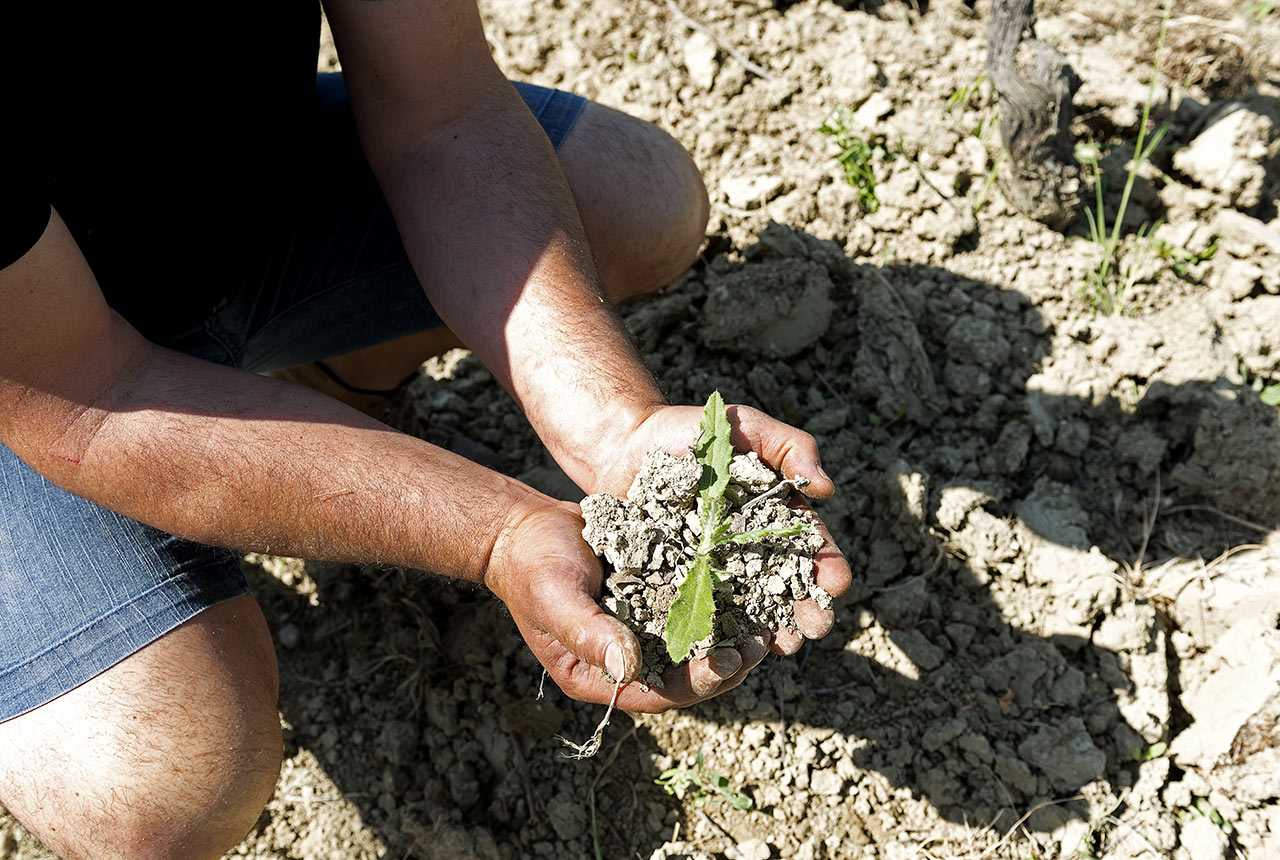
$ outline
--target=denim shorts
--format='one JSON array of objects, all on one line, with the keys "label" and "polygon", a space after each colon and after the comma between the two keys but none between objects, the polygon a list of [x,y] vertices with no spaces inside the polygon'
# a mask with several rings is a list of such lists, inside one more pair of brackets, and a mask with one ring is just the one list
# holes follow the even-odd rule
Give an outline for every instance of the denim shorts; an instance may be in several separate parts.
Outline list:
[{"label": "denim shorts", "polygon": [[[237,554],[183,540],[103,508],[52,485],[0,443],[0,722],[41,705],[90,679],[210,607],[248,592]],[[282,224],[279,237],[261,257],[246,264],[240,289],[195,326],[153,337],[160,344],[211,361],[256,372],[334,356],[441,325],[411,269],[389,210],[362,157],[340,75],[320,75],[317,82],[322,119],[340,161],[325,178],[323,199],[296,223]],[[563,142],[587,102],[569,93],[516,83],[516,87],[557,148]]]}]

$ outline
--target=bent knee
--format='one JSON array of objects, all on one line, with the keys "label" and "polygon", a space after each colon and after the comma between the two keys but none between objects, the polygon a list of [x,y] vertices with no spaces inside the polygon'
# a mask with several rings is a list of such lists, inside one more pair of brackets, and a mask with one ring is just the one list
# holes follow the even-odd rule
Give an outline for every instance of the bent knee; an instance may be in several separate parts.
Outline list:
[{"label": "bent knee", "polygon": [[260,608],[247,595],[209,609],[94,678],[30,712],[0,724],[0,801],[49,848],[67,858],[218,858],[251,830],[277,781],[283,750],[276,698],[277,680],[274,652]]},{"label": "bent knee", "polygon": [[197,780],[178,779],[169,784],[148,786],[132,796],[132,802],[120,803],[128,793],[114,795],[123,812],[111,816],[110,832],[114,832],[114,846],[104,846],[106,853],[92,856],[143,858],[147,860],[198,860],[219,858],[242,840],[253,828],[274,790],[278,779],[282,755],[278,720],[272,741],[259,733],[250,741],[209,762]]},{"label": "bent knee", "polygon": [[608,295],[615,302],[666,286],[692,264],[704,240],[710,205],[700,171],[685,148],[664,130],[624,113],[590,103],[559,151]]},{"label": "bent knee", "polygon": [[34,773],[27,767],[18,772],[17,784],[6,787],[5,806],[50,849],[69,860],[179,860],[215,860],[241,841],[253,828],[276,785],[283,753],[278,717],[269,725],[242,724],[233,730],[185,738],[188,743],[177,748],[158,748],[148,760],[84,759],[67,764],[60,774]]}]

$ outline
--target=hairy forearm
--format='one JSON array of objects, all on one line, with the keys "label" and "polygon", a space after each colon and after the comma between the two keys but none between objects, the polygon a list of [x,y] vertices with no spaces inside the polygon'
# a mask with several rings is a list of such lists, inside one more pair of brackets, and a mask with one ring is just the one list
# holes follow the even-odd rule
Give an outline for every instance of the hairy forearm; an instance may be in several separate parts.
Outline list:
[{"label": "hairy forearm", "polygon": [[[516,93],[503,80],[461,116],[408,151],[373,159],[414,265],[440,315],[516,399],[549,449],[570,475],[581,482],[599,462],[598,452],[611,438],[628,432],[663,399],[611,305],[604,300],[573,199],[550,143]],[[395,107],[391,107],[380,122],[394,122]]]},{"label": "hairy forearm", "polygon": [[61,404],[69,420],[56,436],[26,435],[14,449],[55,482],[104,506],[181,536],[217,545],[329,560],[394,563],[480,581],[495,540],[518,506],[538,503],[538,495],[523,485],[414,438],[393,431],[335,401],[299,387],[204,362],[148,346],[124,379],[89,407]]}]

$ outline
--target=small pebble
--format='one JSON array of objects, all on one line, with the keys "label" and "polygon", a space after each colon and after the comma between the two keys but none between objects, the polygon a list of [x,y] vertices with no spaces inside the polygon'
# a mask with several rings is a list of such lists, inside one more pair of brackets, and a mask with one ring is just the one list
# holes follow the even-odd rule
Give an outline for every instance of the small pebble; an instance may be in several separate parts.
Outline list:
[{"label": "small pebble", "polygon": [[292,649],[298,645],[300,637],[297,627],[291,623],[283,625],[278,631],[277,637],[281,646],[288,649]]}]

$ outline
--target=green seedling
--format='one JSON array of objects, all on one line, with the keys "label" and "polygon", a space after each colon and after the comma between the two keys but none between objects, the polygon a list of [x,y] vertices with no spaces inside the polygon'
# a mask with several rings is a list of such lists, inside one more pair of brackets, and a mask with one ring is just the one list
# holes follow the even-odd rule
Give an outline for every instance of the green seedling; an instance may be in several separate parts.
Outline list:
[{"label": "green seedling", "polygon": [[839,108],[819,127],[818,132],[831,136],[842,150],[835,158],[843,166],[847,183],[857,190],[860,204],[869,213],[874,213],[879,207],[880,203],[875,191],[875,176],[872,163],[874,158],[892,159],[898,156],[887,149],[885,135],[873,135],[866,139],[852,133],[848,126],[852,113],[846,108]]},{"label": "green seedling", "polygon": [[694,455],[703,468],[698,488],[700,537],[693,561],[672,603],[664,631],[668,654],[675,664],[687,657],[693,645],[712,633],[715,608],[714,590],[724,573],[717,566],[717,553],[727,546],[796,536],[810,532],[814,526],[805,523],[782,529],[762,529],[733,534],[724,496],[729,484],[729,467],[734,453],[726,407],[717,390],[710,395],[705,407]]},{"label": "green seedling", "polygon": [[1002,148],[994,159],[990,168],[987,173],[980,191],[973,204],[973,212],[978,213],[990,198],[990,192],[997,182],[1000,170],[1003,164],[1005,156],[1004,150]]},{"label": "green seedling", "polygon": [[985,73],[979,75],[976,79],[957,90],[948,98],[946,110],[949,112],[958,107],[966,106],[971,98],[975,94],[986,77]]},{"label": "green seedling", "polygon": [[1150,745],[1146,748],[1136,748],[1132,750],[1132,755],[1135,761],[1142,762],[1148,762],[1162,757],[1166,753],[1168,746],[1163,740]]},{"label": "green seedling", "polygon": [[1109,226],[1103,199],[1104,180],[1097,146],[1077,149],[1076,159],[1091,170],[1094,179],[1095,205],[1093,210],[1085,209],[1089,227],[1089,239],[1100,248],[1100,261],[1087,276],[1082,291],[1097,311],[1109,316],[1124,314],[1133,311],[1132,298],[1135,276],[1132,268],[1123,269],[1120,265],[1121,228],[1137,175],[1170,129],[1170,121],[1166,120],[1148,136],[1147,129],[1156,88],[1172,4],[1166,3],[1158,39],[1151,77],[1131,160],[1118,209]]},{"label": "green seedling", "polygon": [[987,109],[980,118],[972,133],[973,136],[981,141],[986,145],[986,138],[988,134],[994,135],[998,134],[1000,127],[999,114],[991,109]]},{"label": "green seedling", "polygon": [[1195,796],[1191,804],[1187,809],[1188,813],[1201,815],[1207,818],[1225,834],[1230,838],[1234,833],[1234,827],[1213,806],[1208,798],[1204,796]]},{"label": "green seedling", "polygon": [[[1147,241],[1155,252],[1164,260],[1168,261],[1174,272],[1180,277],[1184,278],[1188,277],[1191,266],[1213,258],[1218,247],[1220,237],[1215,235],[1209,245],[1203,250],[1199,252],[1193,252],[1184,248],[1176,246],[1153,235],[1148,235]],[[1160,221],[1151,232],[1159,228]]]},{"label": "green seedling", "polygon": [[712,771],[704,771],[703,752],[699,747],[696,758],[695,770],[676,768],[665,770],[654,782],[661,787],[669,794],[682,799],[691,786],[694,790],[693,799],[694,807],[701,808],[709,800],[726,802],[735,808],[744,811],[752,809],[754,804],[751,797],[730,787],[728,778]]},{"label": "green seedling", "polygon": [[1244,386],[1256,394],[1264,405],[1271,406],[1280,406],[1280,381],[1274,381],[1260,376],[1253,372],[1242,360],[1238,365]]},{"label": "green seedling", "polygon": [[1275,0],[1256,0],[1256,2],[1246,3],[1243,10],[1246,16],[1257,23],[1261,23],[1275,11],[1277,7]]}]

